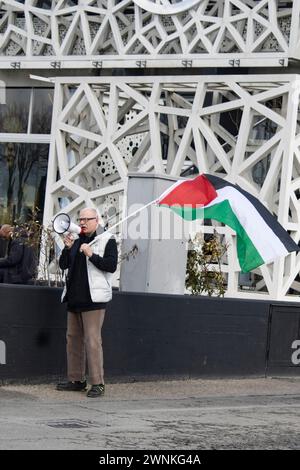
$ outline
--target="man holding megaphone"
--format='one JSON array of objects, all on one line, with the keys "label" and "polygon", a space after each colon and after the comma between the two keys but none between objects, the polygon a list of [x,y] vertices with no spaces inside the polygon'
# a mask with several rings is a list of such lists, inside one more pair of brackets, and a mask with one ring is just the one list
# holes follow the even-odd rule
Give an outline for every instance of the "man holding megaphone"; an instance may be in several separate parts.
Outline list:
[{"label": "man holding megaphone", "polygon": [[54,221],[54,229],[59,233],[67,231],[64,240],[65,246],[58,262],[62,270],[67,270],[66,283],[62,298],[62,302],[67,302],[68,317],[67,330],[67,355],[68,381],[57,384],[57,390],[66,391],[79,391],[86,390],[87,385],[86,378],[86,360],[88,366],[90,386],[87,397],[98,397],[104,395],[104,378],[101,330],[104,320],[106,305],[112,298],[112,273],[116,272],[118,256],[116,240],[109,231],[98,233],[99,219],[97,211],[92,208],[87,208],[80,211],[79,225],[71,223],[63,214]]}]

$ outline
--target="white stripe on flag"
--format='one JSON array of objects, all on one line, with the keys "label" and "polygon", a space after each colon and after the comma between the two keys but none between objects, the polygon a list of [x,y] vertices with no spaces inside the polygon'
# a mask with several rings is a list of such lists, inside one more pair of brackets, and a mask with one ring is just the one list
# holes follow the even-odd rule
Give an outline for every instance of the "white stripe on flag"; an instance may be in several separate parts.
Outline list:
[{"label": "white stripe on flag", "polygon": [[245,196],[236,189],[230,186],[228,186],[217,190],[218,196],[210,203],[206,207],[212,206],[225,200],[229,200],[232,209],[235,214],[262,258],[267,264],[279,256],[284,256],[288,254],[288,251],[278,237],[264,220],[255,207]]}]

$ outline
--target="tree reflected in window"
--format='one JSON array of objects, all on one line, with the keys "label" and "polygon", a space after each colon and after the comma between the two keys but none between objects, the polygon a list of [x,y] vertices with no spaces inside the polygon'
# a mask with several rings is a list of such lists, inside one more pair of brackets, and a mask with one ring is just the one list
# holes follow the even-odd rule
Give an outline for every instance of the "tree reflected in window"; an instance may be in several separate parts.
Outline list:
[{"label": "tree reflected in window", "polygon": [[17,219],[25,221],[36,206],[43,212],[49,147],[49,144],[5,143],[0,143],[0,150],[0,223],[11,223]]}]

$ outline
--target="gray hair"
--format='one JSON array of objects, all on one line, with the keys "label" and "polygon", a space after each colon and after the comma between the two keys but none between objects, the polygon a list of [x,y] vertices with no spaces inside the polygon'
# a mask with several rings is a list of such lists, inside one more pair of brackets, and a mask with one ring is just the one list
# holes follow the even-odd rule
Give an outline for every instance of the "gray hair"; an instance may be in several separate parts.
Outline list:
[{"label": "gray hair", "polygon": [[93,212],[99,223],[103,222],[102,221],[102,218],[98,210],[99,209],[97,209],[93,207],[86,207],[82,209],[81,209],[80,213],[83,210],[88,210],[92,212]]}]

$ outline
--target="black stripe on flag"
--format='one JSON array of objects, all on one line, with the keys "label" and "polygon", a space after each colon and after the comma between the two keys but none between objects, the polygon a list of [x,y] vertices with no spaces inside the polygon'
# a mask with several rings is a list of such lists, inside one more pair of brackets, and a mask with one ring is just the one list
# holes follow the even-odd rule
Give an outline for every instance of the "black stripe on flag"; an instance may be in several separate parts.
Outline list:
[{"label": "black stripe on flag", "polygon": [[248,199],[256,209],[264,220],[269,226],[284,245],[288,252],[296,251],[300,251],[300,247],[296,244],[287,232],[277,220],[275,216],[270,213],[266,208],[258,199],[248,192],[244,190],[237,185],[230,183],[223,179],[213,175],[205,174],[206,177],[214,187],[217,190],[226,187],[230,186],[236,189]]}]

